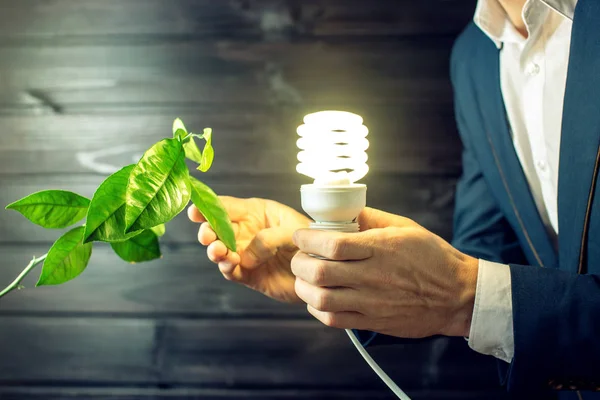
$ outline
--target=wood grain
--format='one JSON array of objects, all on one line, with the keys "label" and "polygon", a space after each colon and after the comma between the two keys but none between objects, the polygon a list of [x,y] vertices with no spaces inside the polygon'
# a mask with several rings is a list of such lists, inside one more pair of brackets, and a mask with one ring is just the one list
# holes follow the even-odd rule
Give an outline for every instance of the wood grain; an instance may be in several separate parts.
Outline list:
[{"label": "wood grain", "polygon": [[251,38],[273,40],[314,37],[349,36],[354,38],[363,37],[445,34],[456,34],[470,18],[474,9],[474,1],[451,0],[447,1],[433,0],[417,3],[408,0],[368,2],[357,0],[307,0],[303,1],[243,0],[238,1],[180,0],[171,1],[159,0],[109,0],[101,1],[55,0],[51,2],[40,0],[21,0],[17,2],[6,0],[0,2],[4,18],[0,30],[0,37],[4,43],[45,43],[59,41],[70,43],[97,38],[127,40],[143,37],[164,36],[180,40],[190,37],[204,38],[225,37],[247,40]]},{"label": "wood grain", "polygon": [[[121,400],[193,400],[248,399],[277,400],[281,399],[340,400],[351,399],[394,400],[394,395],[386,390],[364,390],[324,389],[319,390],[287,389],[264,389],[260,390],[252,389],[240,389],[162,388],[151,389],[145,388],[122,388],[118,387],[110,389],[82,387],[65,387],[61,388],[53,387],[6,387],[0,387],[0,395],[3,400],[65,400],[69,399],[86,400],[94,400],[110,398],[117,398]],[[420,393],[411,392],[412,400],[424,399],[437,400],[464,399],[469,400],[491,398],[482,396],[488,392],[478,394],[468,393]],[[491,400],[497,400],[493,396]]]},{"label": "wood grain", "polygon": [[[222,195],[269,198],[300,208],[299,186],[307,181],[295,173],[295,129],[304,114],[324,109],[342,109],[362,114],[370,130],[368,205],[412,218],[444,237],[450,239],[455,182],[460,170],[460,146],[453,114],[448,61],[455,36],[471,18],[476,0],[383,0],[375,2],[360,0],[0,0],[0,206],[41,189],[60,188],[90,196],[108,173],[137,159],[152,143],[170,134],[172,118],[179,116],[195,131],[210,125],[215,131],[216,162],[208,175],[196,175]],[[76,280],[58,287],[33,288],[35,273],[24,282],[27,289],[8,295],[0,304],[0,399],[38,400],[122,398],[127,400],[200,398],[205,399],[392,399],[389,391],[366,366],[343,332],[327,328],[311,319],[302,305],[284,305],[223,279],[196,240],[198,226],[181,215],[168,225],[162,244],[164,258],[148,264],[128,265],[117,258],[107,245],[96,245],[89,268]],[[415,399],[504,399],[498,387],[495,361],[469,350],[465,341],[439,337],[369,350],[385,369]],[[61,233],[36,227],[15,212],[0,210],[0,282],[10,282],[32,256],[43,254]]]},{"label": "wood grain", "polygon": [[[122,400],[183,400],[200,399],[204,400],[237,399],[245,398],[252,399],[276,400],[283,399],[342,400],[348,399],[391,400],[396,398],[388,389],[379,390],[357,389],[352,390],[336,389],[307,390],[299,389],[244,390],[236,389],[205,389],[187,388],[183,389],[169,388],[148,389],[142,388],[111,388],[107,389],[82,387],[57,387],[0,387],[0,394],[3,400],[92,400],[105,399],[112,396]],[[429,390],[412,390],[408,392],[412,400],[494,400],[509,399],[509,397],[501,391],[486,390],[478,391],[459,390],[455,391]]]},{"label": "wood grain", "polygon": [[[89,266],[80,277],[66,284],[55,287],[34,287],[40,269],[32,273],[23,283],[26,288],[3,298],[0,303],[0,314],[20,315],[24,314],[45,315],[80,315],[88,313],[117,316],[129,315],[228,318],[233,318],[238,316],[272,318],[309,318],[305,307],[280,303],[239,285],[226,281],[219,272],[216,266],[209,261],[201,244],[181,246],[162,245],[163,258],[152,262],[133,265],[124,262],[115,255],[107,244],[96,244]],[[44,254],[49,249],[42,245],[0,246],[0,283],[7,283],[13,280],[32,256]]]},{"label": "wood grain", "polygon": [[237,106],[291,108],[308,107],[381,105],[412,102],[426,102],[445,103],[449,108],[452,97],[448,77],[449,56],[453,37],[439,39],[421,38],[385,42],[359,43],[348,42],[240,43],[227,41],[203,42],[150,43],[133,46],[88,46],[0,47],[0,108],[4,114],[21,112],[44,113],[87,113],[94,109],[114,112],[167,105],[191,109],[209,105],[225,108]]},{"label": "wood grain", "polygon": [[[427,176],[372,174],[365,181],[368,186],[368,204],[372,207],[409,217],[446,238],[450,238],[454,195],[455,180],[445,177]],[[214,177],[210,174],[196,175],[220,194],[245,198],[260,197],[278,201],[300,210],[300,184],[309,182],[296,175],[268,175],[254,176],[250,174]],[[73,191],[87,197],[91,197],[104,178],[98,175],[78,175],[34,176],[9,175],[0,176],[0,205],[6,205],[31,193],[47,189],[60,189]],[[52,243],[60,234],[61,230],[46,230],[30,223],[14,210],[0,210],[0,243]],[[196,243],[197,225],[190,222],[183,212],[168,225],[164,241],[170,243]]]},{"label": "wood grain", "polygon": [[[132,163],[152,144],[171,134],[171,125],[175,115],[182,117],[189,130],[200,131],[207,126],[214,128],[213,143],[216,150],[216,160],[210,175],[247,173],[268,175],[294,173],[297,153],[295,128],[302,123],[303,111],[273,115],[264,110],[253,113],[238,108],[225,113],[189,112],[168,115],[94,116],[53,115],[33,117],[16,116],[0,118],[0,174],[28,174],[105,173],[104,165],[110,165],[116,168]],[[396,108],[388,107],[365,108],[361,112],[370,131],[370,147],[369,152],[371,173],[427,174],[456,175],[460,172],[460,156],[461,146],[455,129],[453,112],[448,107],[432,106],[421,107],[409,106]]]},{"label": "wood grain", "polygon": [[[59,385],[63,382],[89,386],[126,385],[147,386],[258,389],[315,388],[381,389],[382,385],[354,349],[343,331],[331,329],[312,321],[301,321],[281,323],[265,320],[248,320],[225,321],[163,319],[52,318],[0,317],[0,351],[3,356],[0,362],[0,385],[38,385],[51,382]],[[462,376],[470,376],[470,390],[497,389],[497,374],[494,360],[486,360],[469,349],[463,339],[437,338],[373,350],[374,356],[397,382],[408,390],[432,388],[456,390],[463,384],[456,379]],[[438,367],[432,370],[428,365],[433,359]]]}]

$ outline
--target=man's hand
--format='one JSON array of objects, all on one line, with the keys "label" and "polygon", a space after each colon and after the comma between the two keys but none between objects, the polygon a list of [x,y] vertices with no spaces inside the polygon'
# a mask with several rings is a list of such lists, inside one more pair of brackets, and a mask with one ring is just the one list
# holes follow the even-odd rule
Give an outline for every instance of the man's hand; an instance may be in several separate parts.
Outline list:
[{"label": "man's hand", "polygon": [[291,259],[298,250],[292,241],[292,235],[297,229],[306,228],[310,222],[308,218],[289,207],[274,201],[255,198],[251,199],[242,199],[230,197],[220,197],[232,221],[237,243],[238,252],[230,252],[222,242],[218,240],[216,235],[197,208],[192,205],[188,210],[188,216],[193,221],[202,223],[198,235],[199,242],[207,247],[208,258],[216,264],[225,278],[245,285],[279,301],[290,302],[300,302],[294,290],[295,278],[290,269]]},{"label": "man's hand", "polygon": [[[405,338],[418,338],[440,334],[450,336],[468,336],[475,295],[478,266],[478,260],[459,252],[442,239],[411,220],[372,209],[366,209],[358,220],[366,230],[360,233],[350,234],[300,229],[294,235],[294,243],[301,249],[292,260],[292,271],[296,277],[295,289],[298,296],[307,303],[309,312],[326,325],[339,328],[351,328],[368,330]],[[329,260],[314,258],[308,254],[321,256]]]}]

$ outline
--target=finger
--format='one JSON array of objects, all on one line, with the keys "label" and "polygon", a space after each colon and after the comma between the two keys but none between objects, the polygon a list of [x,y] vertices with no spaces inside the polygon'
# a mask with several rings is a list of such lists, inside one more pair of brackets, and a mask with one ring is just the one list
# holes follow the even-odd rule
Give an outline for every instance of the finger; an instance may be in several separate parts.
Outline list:
[{"label": "finger", "polygon": [[307,311],[314,316],[318,320],[327,326],[342,329],[368,329],[365,315],[355,312],[326,312],[318,310],[307,304]]},{"label": "finger", "polygon": [[369,207],[365,207],[358,217],[359,226],[361,231],[369,230],[370,229],[385,228],[390,226],[401,227],[409,227],[417,225],[413,220],[397,215],[389,213]]},{"label": "finger", "polygon": [[230,281],[241,283],[240,269],[238,265],[231,270],[231,272],[222,272],[223,277],[227,280]]},{"label": "finger", "polygon": [[258,233],[251,241],[247,247],[241,252],[241,265],[245,268],[254,268],[262,264],[275,255],[279,249],[286,249],[290,250],[295,248],[290,235],[289,231],[281,228],[269,228],[259,231]]},{"label": "finger", "polygon": [[221,271],[223,276],[226,280],[231,281],[242,284],[247,284],[248,274],[246,270],[239,265],[236,265],[229,273],[228,271],[224,272]]},{"label": "finger", "polygon": [[299,298],[315,309],[321,311],[333,312],[348,311],[359,312],[357,305],[359,304],[358,292],[352,289],[346,288],[324,288],[311,285],[298,277],[295,281],[295,291]]},{"label": "finger", "polygon": [[372,257],[373,253],[366,236],[362,233],[346,233],[323,231],[308,229],[302,229],[295,232],[293,236],[293,241],[300,250],[306,253],[320,256],[330,260],[346,261],[347,260],[362,260]]},{"label": "finger", "polygon": [[240,263],[240,256],[236,253],[232,252],[224,261],[220,261],[218,264],[219,269],[222,274],[232,274],[236,268]]},{"label": "finger", "polygon": [[226,261],[233,262],[236,260],[234,258],[237,253],[229,251],[227,247],[221,241],[217,240],[210,244],[207,249],[207,253],[208,257],[212,262],[217,263]]},{"label": "finger", "polygon": [[198,240],[202,245],[207,246],[214,242],[216,239],[217,241],[217,236],[208,223],[202,223],[199,230],[198,235]]},{"label": "finger", "polygon": [[191,205],[187,210],[188,217],[192,222],[201,223],[206,221],[206,220],[202,214],[195,205]]},{"label": "finger", "polygon": [[360,262],[344,262],[325,260],[313,257],[303,252],[298,252],[291,261],[291,271],[295,276],[312,285],[324,287],[356,287],[362,280],[362,276],[364,269]]}]

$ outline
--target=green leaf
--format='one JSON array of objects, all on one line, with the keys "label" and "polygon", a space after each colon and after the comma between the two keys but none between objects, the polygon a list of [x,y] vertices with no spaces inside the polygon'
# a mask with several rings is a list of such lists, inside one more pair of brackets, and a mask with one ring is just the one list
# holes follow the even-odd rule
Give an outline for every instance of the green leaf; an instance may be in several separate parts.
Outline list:
[{"label": "green leaf", "polygon": [[214,157],[214,150],[212,146],[208,143],[207,143],[204,148],[203,152],[202,153],[202,158],[200,164],[197,169],[203,172],[207,172],[210,168],[212,164]]},{"label": "green leaf", "polygon": [[187,134],[188,133],[181,129],[179,129],[175,132],[174,137],[174,138],[179,140],[182,141],[183,141],[184,138],[186,138]]},{"label": "green leaf", "polygon": [[212,128],[205,128],[202,136],[206,142],[203,150],[201,154],[202,156],[197,169],[203,172],[207,172],[210,168],[213,162],[214,158],[214,150],[212,146]]},{"label": "green leaf", "polygon": [[181,119],[179,118],[178,118],[174,120],[173,125],[172,131],[173,131],[174,138],[176,138],[180,137],[180,133],[178,133],[181,129],[184,133],[183,137],[187,135],[187,131]]},{"label": "green leaf", "polygon": [[194,204],[204,216],[221,241],[232,251],[236,251],[236,243],[235,236],[231,222],[227,213],[222,203],[213,190],[203,183],[191,176],[190,181],[192,189],[192,200]]},{"label": "green leaf", "polygon": [[160,224],[162,225],[158,225],[150,229],[153,232],[159,237],[161,237],[166,233],[166,229],[165,224]]},{"label": "green leaf", "polygon": [[37,192],[6,206],[6,209],[16,210],[32,222],[45,228],[55,228],[59,229],[68,227],[76,223],[85,217],[90,201],[90,200],[75,193],[67,191],[57,190],[47,190],[45,191]]},{"label": "green leaf", "polygon": [[199,164],[202,162],[202,153],[198,147],[193,137],[190,137],[188,141],[183,144],[183,145],[185,152],[185,156],[189,159]]},{"label": "green leaf", "polygon": [[125,224],[127,232],[150,228],[168,222],[182,211],[190,200],[190,194],[189,172],[185,163],[185,155],[182,143],[175,139],[164,139],[150,148],[132,170],[130,176],[126,196]]},{"label": "green leaf", "polygon": [[120,258],[127,262],[134,263],[154,260],[161,257],[158,236],[151,230],[145,230],[140,234],[124,242],[111,243],[111,247]]},{"label": "green leaf", "polygon": [[208,145],[212,145],[212,129],[210,128],[206,128],[203,130],[203,134],[202,136],[206,141]]},{"label": "green leaf", "polygon": [[82,273],[87,266],[92,252],[92,243],[83,244],[82,239],[84,230],[83,226],[73,229],[62,236],[56,241],[50,249],[44,262],[41,274],[36,286],[53,285],[61,284],[73,279]]},{"label": "green leaf", "polygon": [[93,197],[88,210],[85,230],[84,235],[84,243],[95,241],[114,242],[127,240],[140,233],[140,230],[129,233],[125,233],[125,208],[126,194],[129,177],[135,165],[133,164],[123,168],[110,176],[98,187]]}]

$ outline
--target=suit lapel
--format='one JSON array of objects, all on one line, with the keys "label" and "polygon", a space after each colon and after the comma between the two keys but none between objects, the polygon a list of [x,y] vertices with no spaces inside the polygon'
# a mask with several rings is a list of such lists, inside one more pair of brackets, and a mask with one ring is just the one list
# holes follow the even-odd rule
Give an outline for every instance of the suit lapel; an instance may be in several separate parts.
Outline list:
[{"label": "suit lapel", "polygon": [[575,12],[572,33],[570,55],[565,94],[561,140],[558,191],[559,236],[560,269],[583,272],[583,257],[596,174],[600,139],[600,2],[596,0],[579,0]]},{"label": "suit lapel", "polygon": [[557,267],[557,261],[556,252],[540,216],[531,193],[511,138],[505,107],[501,91],[500,78],[499,51],[493,46],[486,47],[490,54],[483,58],[485,66],[476,70],[482,75],[477,80],[479,86],[478,95],[483,119],[486,124],[485,129],[494,162],[499,171],[502,182],[497,183],[504,186],[512,210],[538,265],[546,267]]}]

